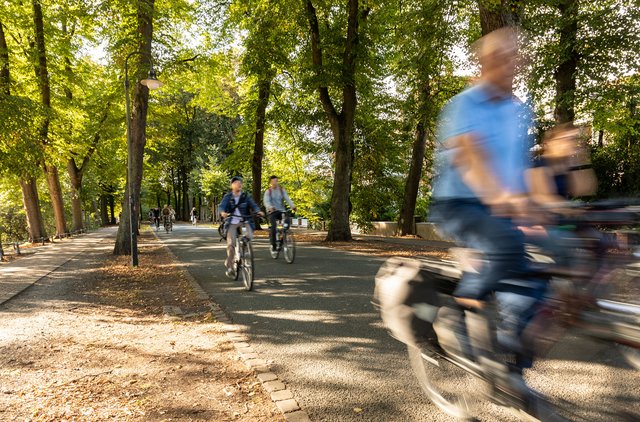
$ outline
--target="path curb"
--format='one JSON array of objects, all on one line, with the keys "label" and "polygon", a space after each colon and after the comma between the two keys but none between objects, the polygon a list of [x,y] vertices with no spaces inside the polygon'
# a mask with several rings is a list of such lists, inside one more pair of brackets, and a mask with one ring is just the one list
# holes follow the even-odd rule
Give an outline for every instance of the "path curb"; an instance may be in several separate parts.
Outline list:
[{"label": "path curb", "polygon": [[[186,268],[183,273],[199,299],[205,299],[209,301],[208,305],[217,321],[223,324],[222,328],[228,341],[233,344],[240,359],[247,367],[253,371],[265,391],[269,393],[272,401],[284,416],[287,422],[310,422],[311,420],[306,412],[302,410],[297,399],[287,387],[285,382],[276,374],[272,372],[269,366],[271,361],[261,358],[250,345],[248,336],[242,332],[240,327],[233,324],[232,320],[225,310],[205,291]],[[157,236],[156,232],[152,231],[155,237],[163,246],[174,261],[179,262],[178,258],[169,247]]]}]

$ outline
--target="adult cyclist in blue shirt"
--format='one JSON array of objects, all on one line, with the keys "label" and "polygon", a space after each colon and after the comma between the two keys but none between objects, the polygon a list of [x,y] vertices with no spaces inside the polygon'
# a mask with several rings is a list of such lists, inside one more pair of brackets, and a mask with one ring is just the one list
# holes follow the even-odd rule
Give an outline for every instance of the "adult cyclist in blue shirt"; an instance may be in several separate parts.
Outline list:
[{"label": "adult cyclist in blue shirt", "polygon": [[504,383],[500,387],[522,399],[527,412],[535,413],[534,396],[523,381],[522,370],[532,365],[532,354],[523,341],[523,332],[546,288],[545,282],[530,276],[524,248],[524,236],[512,218],[525,215],[530,202],[527,193],[525,175],[530,162],[529,153],[529,130],[533,125],[531,112],[513,93],[513,83],[518,57],[516,33],[510,29],[500,29],[482,38],[476,47],[481,68],[481,78],[472,86],[456,96],[449,102],[441,114],[431,217],[444,233],[463,246],[473,248],[481,253],[484,260],[476,271],[465,272],[454,295],[461,306],[471,310],[481,310],[494,294],[502,317],[498,323],[498,342],[502,347],[516,356],[516,363],[509,367],[476,355],[479,360],[486,363],[487,372],[504,372],[495,374],[496,382]]}]

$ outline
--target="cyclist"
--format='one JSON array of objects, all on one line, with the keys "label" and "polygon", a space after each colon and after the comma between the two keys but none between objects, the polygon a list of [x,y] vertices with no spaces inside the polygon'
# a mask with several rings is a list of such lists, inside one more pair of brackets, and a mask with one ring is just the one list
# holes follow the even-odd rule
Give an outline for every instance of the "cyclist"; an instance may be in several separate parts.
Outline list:
[{"label": "cyclist", "polygon": [[528,265],[525,256],[523,233],[517,229],[512,217],[524,214],[528,201],[526,194],[525,172],[528,166],[528,130],[532,123],[530,110],[513,95],[513,81],[518,57],[516,35],[512,29],[499,29],[482,38],[476,46],[482,73],[477,83],[456,96],[447,104],[440,118],[439,139],[431,216],[443,231],[457,242],[482,252],[484,260],[474,271],[465,272],[454,294],[459,304],[472,312],[481,312],[490,296],[494,293],[500,310],[500,319],[497,332],[499,345],[516,356],[516,363],[508,367],[493,360],[490,353],[474,348],[473,353],[494,381],[494,386],[519,400],[524,411],[534,413],[535,400],[522,377],[522,370],[532,365],[531,353],[524,345],[522,334],[546,288],[546,283],[527,274]]},{"label": "cyclist", "polygon": [[157,229],[160,225],[160,217],[161,211],[159,207],[155,208],[153,208],[153,221]]},{"label": "cyclist", "polygon": [[197,212],[196,207],[193,207],[190,213],[190,217],[192,225],[196,225],[197,223]]},{"label": "cyclist", "polygon": [[161,213],[162,215],[163,225],[170,223],[172,219],[173,211],[170,205],[166,204],[162,210]]},{"label": "cyclist", "polygon": [[[235,244],[238,233],[238,229],[244,221],[243,216],[247,216],[252,211],[263,217],[265,215],[260,209],[251,196],[242,191],[243,185],[243,179],[238,176],[234,176],[231,180],[231,191],[224,196],[219,207],[221,218],[230,218],[227,229],[227,258],[225,263],[226,269],[226,275],[233,279],[235,275],[234,261],[235,253]],[[252,219],[247,219],[247,236],[250,240],[253,237],[254,223]]]},{"label": "cyclist", "polygon": [[271,251],[276,252],[276,236],[277,222],[283,218],[283,214],[285,211],[285,202],[288,204],[290,209],[294,211],[297,209],[285,189],[279,185],[279,178],[273,174],[269,180],[269,188],[265,191],[263,199],[264,204],[269,216],[269,224],[270,222],[269,234],[271,245]]}]

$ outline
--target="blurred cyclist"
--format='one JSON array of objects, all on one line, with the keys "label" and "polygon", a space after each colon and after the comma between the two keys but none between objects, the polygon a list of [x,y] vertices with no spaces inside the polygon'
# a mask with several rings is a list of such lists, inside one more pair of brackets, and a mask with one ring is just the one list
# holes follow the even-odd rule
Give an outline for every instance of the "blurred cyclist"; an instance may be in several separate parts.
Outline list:
[{"label": "blurred cyclist", "polygon": [[[444,109],[440,117],[439,140],[431,216],[443,232],[464,246],[473,248],[481,253],[484,260],[474,271],[465,272],[454,294],[459,304],[468,309],[480,310],[494,293],[499,306],[498,341],[503,348],[515,355],[516,359],[508,374],[497,374],[495,380],[507,384],[500,386],[527,402],[530,393],[522,379],[522,369],[531,366],[532,360],[529,352],[522,342],[521,335],[546,287],[546,283],[528,278],[523,235],[511,218],[523,214],[527,204],[525,174],[528,164],[529,137],[528,130],[532,125],[530,110],[513,93],[513,81],[518,58],[516,34],[512,29],[500,29],[485,36],[478,42],[477,53],[481,67],[481,78],[472,86],[453,98]],[[487,351],[474,348],[473,352],[490,375],[495,368],[506,371],[505,365],[494,365],[490,357],[480,358]]]}]

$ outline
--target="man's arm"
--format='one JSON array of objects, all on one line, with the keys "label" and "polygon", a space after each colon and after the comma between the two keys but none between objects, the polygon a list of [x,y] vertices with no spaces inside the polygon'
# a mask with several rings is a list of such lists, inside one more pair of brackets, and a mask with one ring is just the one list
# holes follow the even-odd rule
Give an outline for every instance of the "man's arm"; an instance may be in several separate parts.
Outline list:
[{"label": "man's arm", "polygon": [[493,206],[507,202],[510,195],[498,181],[495,175],[486,164],[489,160],[485,153],[477,144],[475,137],[472,133],[465,133],[445,140],[445,147],[452,149],[452,155],[451,164],[456,167],[464,182],[481,201],[487,205]]},{"label": "man's arm", "polygon": [[221,217],[226,218],[227,213],[228,215],[227,208],[228,210],[229,200],[230,200],[229,195],[225,195],[222,200],[219,206],[219,213]]}]

